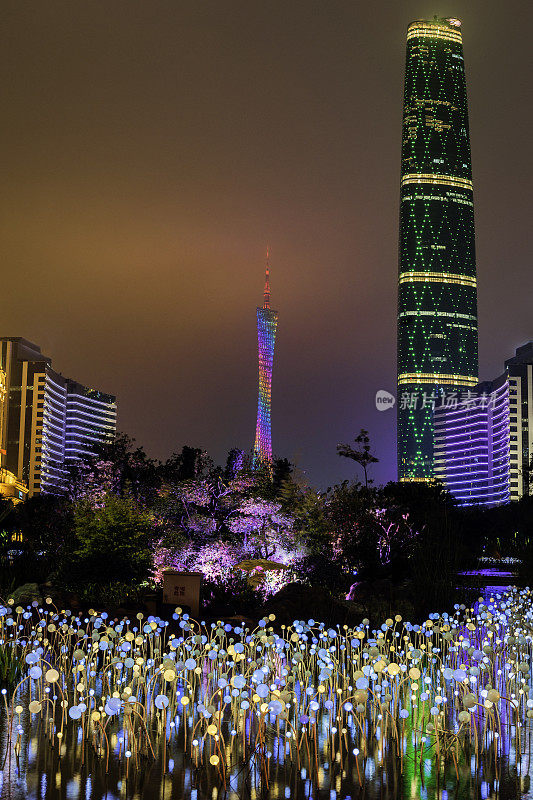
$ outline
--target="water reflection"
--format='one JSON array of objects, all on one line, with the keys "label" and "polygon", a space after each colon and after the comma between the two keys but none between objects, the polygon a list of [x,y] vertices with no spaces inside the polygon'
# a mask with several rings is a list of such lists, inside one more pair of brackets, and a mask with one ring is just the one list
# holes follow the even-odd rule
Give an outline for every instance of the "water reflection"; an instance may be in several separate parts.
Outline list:
[{"label": "water reflection", "polygon": [[173,744],[166,774],[162,773],[162,752],[154,763],[146,761],[140,770],[131,770],[129,776],[115,757],[111,758],[106,772],[104,763],[87,751],[84,764],[80,764],[76,741],[69,734],[61,755],[34,728],[28,732],[19,758],[4,766],[0,780],[0,797],[14,800],[64,798],[75,800],[134,798],[189,798],[199,800],[250,798],[325,798],[329,800],[347,798],[443,798],[502,798],[533,797],[530,788],[531,731],[526,734],[521,760],[512,752],[494,759],[493,754],[477,760],[474,754],[462,754],[455,770],[453,763],[436,772],[434,750],[428,742],[423,748],[414,748],[412,738],[406,741],[402,750],[403,765],[389,753],[382,761],[379,744],[370,749],[366,757],[357,759],[352,752],[331,762],[320,760],[318,772],[310,774],[307,768],[285,762],[282,749],[273,744],[267,785],[259,760],[250,759],[246,762],[228,763],[229,779],[225,787],[213,772],[187,763],[179,746]]}]

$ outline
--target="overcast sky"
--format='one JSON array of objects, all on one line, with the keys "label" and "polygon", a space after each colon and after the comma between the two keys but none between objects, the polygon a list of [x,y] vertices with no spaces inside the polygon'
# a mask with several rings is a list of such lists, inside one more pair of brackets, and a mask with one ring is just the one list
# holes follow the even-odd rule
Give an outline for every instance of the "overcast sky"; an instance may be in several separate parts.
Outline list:
[{"label": "overcast sky", "polygon": [[254,439],[257,392],[255,308],[262,300],[265,249],[271,247],[272,306],[279,311],[273,390],[273,443],[275,452],[296,461],[312,483],[325,487],[355,473],[351,465],[336,455],[335,446],[367,427],[381,463],[373,470],[377,482],[395,478],[396,413],[375,411],[374,393],[395,388],[398,213],[402,103],[406,27],[415,18],[450,15],[462,19],[469,103],[476,218],[481,379],[495,378],[516,347],[533,337],[532,296],[532,6],[513,1],[351,2],[136,0],[90,2],[6,0],[3,7],[1,152],[2,335],[21,335],[40,344],[59,372],[118,396],[119,425],[155,456],[165,458],[184,444],[206,448],[218,462],[230,447],[251,448]]}]

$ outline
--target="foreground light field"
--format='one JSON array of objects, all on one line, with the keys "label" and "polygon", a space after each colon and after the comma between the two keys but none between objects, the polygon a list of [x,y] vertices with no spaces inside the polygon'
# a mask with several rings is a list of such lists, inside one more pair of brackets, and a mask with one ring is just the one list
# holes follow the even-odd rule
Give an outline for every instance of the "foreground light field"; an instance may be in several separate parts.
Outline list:
[{"label": "foreground light field", "polygon": [[[518,793],[527,789],[528,752],[533,704],[531,677],[533,610],[531,591],[526,588],[480,600],[473,609],[456,608],[454,614],[435,614],[419,626],[396,617],[385,621],[379,630],[370,630],[365,619],[356,629],[328,627],[311,619],[277,628],[274,618],[262,619],[254,631],[239,623],[197,623],[177,609],[170,623],[155,617],[115,620],[93,610],[83,617],[55,609],[50,599],[42,608],[0,607],[1,664],[4,683],[0,723],[3,784],[13,796],[49,797],[52,783],[59,798],[66,782],[68,797],[172,796],[196,798],[237,797],[360,796],[404,796],[445,797],[448,790],[466,798],[475,784],[487,798],[509,781]],[[42,793],[42,774],[47,775],[47,794]],[[16,795],[22,779],[26,794]]]}]

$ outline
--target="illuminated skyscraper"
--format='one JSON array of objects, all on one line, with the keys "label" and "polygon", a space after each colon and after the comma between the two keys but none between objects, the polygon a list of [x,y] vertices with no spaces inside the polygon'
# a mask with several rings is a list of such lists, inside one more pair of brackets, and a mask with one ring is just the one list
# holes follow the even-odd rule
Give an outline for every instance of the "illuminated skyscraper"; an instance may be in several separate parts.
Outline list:
[{"label": "illuminated skyscraper", "polygon": [[41,353],[40,347],[20,337],[0,337],[0,371],[3,375],[5,396],[0,428],[0,444],[1,466],[13,474],[18,482],[27,484],[30,496],[37,494],[59,494],[65,490],[69,463],[94,453],[97,446],[113,439],[116,431],[116,406],[115,397],[83,386],[52,370],[50,358]]},{"label": "illuminated skyscraper", "polygon": [[273,362],[276,332],[278,319],[278,312],[270,308],[270,288],[268,250],[267,259],[263,306],[257,308],[258,353],[259,367],[258,407],[254,451],[254,466],[266,465],[270,470],[272,463],[271,422],[271,393]]},{"label": "illuminated skyscraper", "polygon": [[478,383],[477,306],[473,195],[465,76],[460,25],[458,19],[436,19],[429,21],[414,21],[408,28],[403,120],[399,254],[398,351],[398,471],[400,480],[426,480],[433,477],[433,403],[441,403],[443,394],[466,391]]}]

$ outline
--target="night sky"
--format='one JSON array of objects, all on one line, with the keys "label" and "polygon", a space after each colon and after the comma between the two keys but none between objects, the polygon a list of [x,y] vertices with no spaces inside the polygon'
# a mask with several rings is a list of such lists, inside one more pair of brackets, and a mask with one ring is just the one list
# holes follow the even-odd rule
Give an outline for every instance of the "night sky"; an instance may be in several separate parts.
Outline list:
[{"label": "night sky", "polygon": [[373,473],[377,482],[395,478],[396,413],[375,411],[374,397],[377,389],[395,390],[398,211],[405,34],[409,21],[435,15],[461,18],[467,76],[476,214],[481,379],[495,378],[516,347],[533,337],[532,302],[533,86],[532,7],[516,1],[388,2],[178,0],[75,2],[7,0],[3,5],[1,167],[2,335],[23,336],[40,344],[59,372],[118,396],[119,425],[152,454],[162,459],[185,444],[203,447],[219,462],[230,447],[252,448],[255,429],[257,378],[255,308],[262,300],[265,249],[271,247],[272,306],[279,311],[273,386],[273,451],[294,460],[312,483],[324,487],[354,474],[353,465],[336,455],[335,446],[367,427],[380,460]]}]

